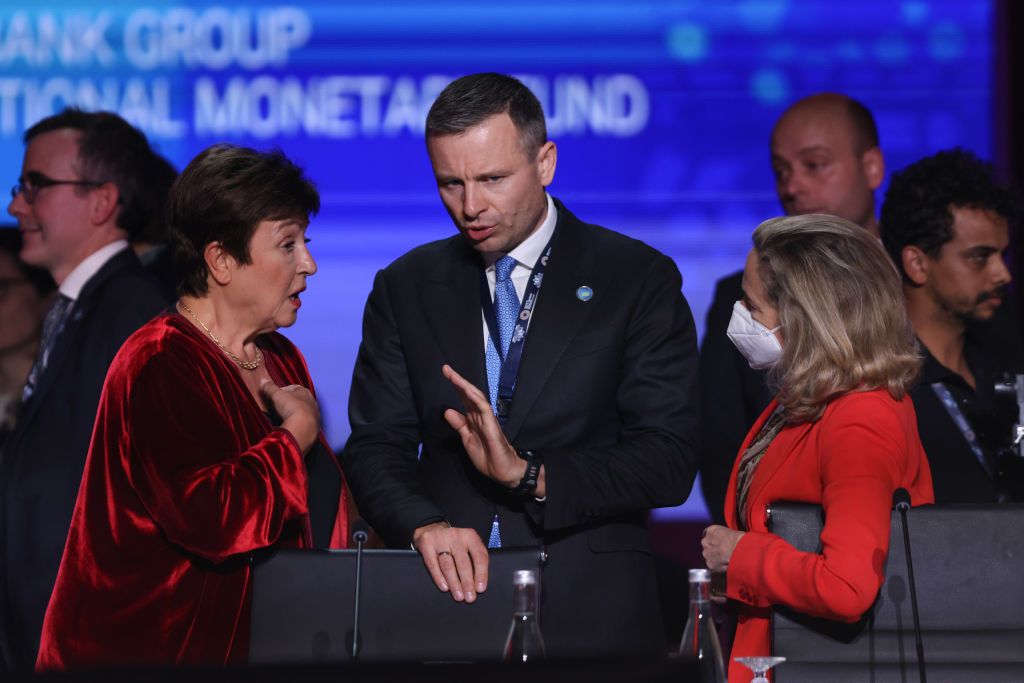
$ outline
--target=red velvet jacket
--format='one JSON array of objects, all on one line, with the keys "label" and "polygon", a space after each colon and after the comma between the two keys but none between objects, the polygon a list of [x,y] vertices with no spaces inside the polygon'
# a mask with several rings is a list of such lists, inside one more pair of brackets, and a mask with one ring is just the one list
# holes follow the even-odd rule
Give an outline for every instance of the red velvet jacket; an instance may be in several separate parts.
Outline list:
[{"label": "red velvet jacket", "polygon": [[[136,332],[125,343],[113,361],[106,380],[68,539],[44,623],[37,670],[114,666],[244,663],[247,659],[252,575],[247,554],[266,546],[306,547],[310,538],[305,464],[294,436],[285,429],[273,428],[243,383],[236,366],[191,324],[176,314],[163,314]],[[278,385],[312,385],[301,354],[285,337],[275,333],[258,338],[268,372]],[[340,501],[331,546],[343,545],[348,530],[344,502]]]},{"label": "red velvet jacket", "polygon": [[[856,621],[872,605],[884,580],[883,568],[889,545],[890,517],[893,493],[899,486],[908,489],[914,506],[934,502],[930,469],[918,435],[916,417],[909,395],[897,402],[884,390],[848,393],[830,402],[821,418],[813,422],[785,426],[774,439],[755,470],[749,490],[745,534],[736,547],[727,569],[727,596],[740,603],[739,622],[731,656],[769,655],[769,606],[782,604],[809,615],[849,622]],[[767,530],[766,507],[777,500],[822,504],[825,515],[821,554],[801,552]],[[734,466],[725,504],[727,526],[737,529],[736,492],[737,470]],[[741,455],[778,404],[773,400],[746,436]],[[741,683],[752,679],[750,669],[730,661],[729,683]]]}]

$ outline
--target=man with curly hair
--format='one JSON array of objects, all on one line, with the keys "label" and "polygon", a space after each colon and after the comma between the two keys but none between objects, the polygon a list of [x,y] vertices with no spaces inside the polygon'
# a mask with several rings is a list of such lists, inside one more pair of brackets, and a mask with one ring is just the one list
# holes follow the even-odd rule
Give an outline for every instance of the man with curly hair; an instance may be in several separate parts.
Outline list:
[{"label": "man with curly hair", "polygon": [[1019,460],[1013,452],[1010,438],[1017,411],[1014,401],[999,401],[993,385],[1004,376],[1024,372],[1018,327],[1010,306],[1003,305],[1012,276],[1005,262],[1010,230],[1017,225],[1019,214],[1018,197],[995,179],[993,168],[968,150],[955,148],[922,159],[893,175],[881,212],[883,244],[902,273],[909,316],[925,357],[922,376],[912,394],[917,412],[919,429],[933,472],[935,496],[938,503],[999,502],[1020,498],[1023,489]]}]

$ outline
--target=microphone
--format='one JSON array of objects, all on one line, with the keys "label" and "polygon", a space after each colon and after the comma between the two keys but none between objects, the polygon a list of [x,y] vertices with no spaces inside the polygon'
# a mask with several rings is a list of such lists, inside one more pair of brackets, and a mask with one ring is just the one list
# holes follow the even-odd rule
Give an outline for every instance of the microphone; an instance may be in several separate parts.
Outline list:
[{"label": "microphone", "polygon": [[369,525],[361,518],[359,518],[353,523],[351,536],[353,541],[359,546],[368,541]]},{"label": "microphone", "polygon": [[360,649],[359,634],[361,583],[361,568],[363,556],[363,546],[368,541],[369,526],[363,519],[359,518],[353,523],[351,537],[356,546],[356,566],[354,595],[352,640],[351,649],[351,660],[357,663]]},{"label": "microphone", "polygon": [[925,660],[920,626],[914,574],[912,561],[910,539],[907,518],[907,513],[910,508],[911,499],[908,491],[902,487],[895,490],[893,496],[893,506],[900,513],[902,524],[911,601],[920,683],[926,683]]}]

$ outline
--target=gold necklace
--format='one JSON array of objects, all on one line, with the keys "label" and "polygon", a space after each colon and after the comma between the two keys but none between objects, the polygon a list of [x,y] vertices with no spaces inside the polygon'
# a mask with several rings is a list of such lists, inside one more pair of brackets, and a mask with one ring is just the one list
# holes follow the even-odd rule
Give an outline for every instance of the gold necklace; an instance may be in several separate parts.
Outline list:
[{"label": "gold necklace", "polygon": [[183,301],[179,300],[178,305],[193,318],[215,344],[231,359],[241,368],[249,371],[253,371],[260,367],[263,358],[260,349],[256,347],[256,358],[252,361],[244,361],[222,344],[212,332],[199,318]]}]

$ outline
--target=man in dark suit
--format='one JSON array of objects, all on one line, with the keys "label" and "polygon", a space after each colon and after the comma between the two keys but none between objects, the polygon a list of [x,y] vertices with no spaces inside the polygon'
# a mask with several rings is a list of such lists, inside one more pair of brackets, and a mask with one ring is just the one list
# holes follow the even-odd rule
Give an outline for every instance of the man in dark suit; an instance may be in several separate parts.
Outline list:
[{"label": "man in dark suit", "polygon": [[[771,136],[771,161],[777,194],[785,214],[827,213],[843,217],[878,235],[874,193],[883,180],[885,168],[875,122],[869,110],[854,99],[839,94],[821,93],[797,101],[781,115]],[[774,395],[767,383],[767,370],[752,370],[726,335],[735,302],[742,298],[742,270],[718,281],[708,315],[700,355],[701,397],[701,488],[711,516],[716,524],[724,524],[725,493],[736,456],[747,432]]]},{"label": "man in dark suit", "polygon": [[680,504],[687,496],[695,474],[696,356],[694,327],[674,262],[646,245],[598,226],[584,224],[545,191],[555,172],[556,148],[547,138],[541,104],[518,80],[496,74],[477,74],[456,80],[438,97],[427,118],[427,146],[442,200],[461,235],[416,248],[378,273],[368,300],[350,400],[351,433],[342,462],[360,510],[391,546],[416,547],[439,588],[458,600],[473,601],[487,583],[488,546],[545,546],[549,557],[543,572],[541,619],[549,657],[664,652],[664,640],[645,519],[649,508]]},{"label": "man in dark suit", "polygon": [[27,131],[22,173],[7,211],[17,219],[24,241],[20,257],[27,263],[48,270],[58,285],[58,295],[46,317],[39,353],[23,392],[23,408],[13,431],[3,445],[0,463],[0,646],[7,668],[30,671],[34,664],[44,615],[62,555],[107,367],[125,339],[167,304],[156,282],[146,274],[126,239],[163,201],[152,197],[148,175],[153,154],[144,136],[115,114],[68,110],[43,120]]}]

